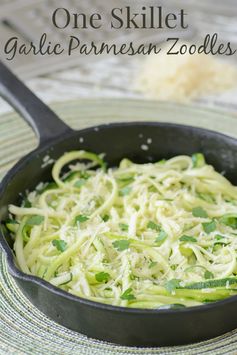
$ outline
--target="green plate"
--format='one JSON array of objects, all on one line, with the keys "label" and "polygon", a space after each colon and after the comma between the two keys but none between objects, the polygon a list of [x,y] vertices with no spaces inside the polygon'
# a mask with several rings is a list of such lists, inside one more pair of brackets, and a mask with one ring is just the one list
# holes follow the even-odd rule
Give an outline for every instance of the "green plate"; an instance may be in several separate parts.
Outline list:
[{"label": "green plate", "polygon": [[[4,256],[0,253],[0,354],[58,354],[101,355],[122,354],[126,355],[147,354],[236,354],[237,344],[237,331],[231,332],[215,339],[192,345],[174,347],[152,348],[132,348],[115,345],[88,338],[58,325],[50,320],[34,307],[24,296],[8,273]],[[74,101],[57,103],[51,107],[72,127],[78,129],[103,123],[123,121],[159,121],[185,124],[212,129],[237,137],[237,117],[228,115],[218,111],[197,107],[138,100],[112,100],[108,99],[94,100],[87,100]],[[2,177],[18,159],[37,146],[37,140],[32,131],[16,113],[0,115],[0,176]]]}]

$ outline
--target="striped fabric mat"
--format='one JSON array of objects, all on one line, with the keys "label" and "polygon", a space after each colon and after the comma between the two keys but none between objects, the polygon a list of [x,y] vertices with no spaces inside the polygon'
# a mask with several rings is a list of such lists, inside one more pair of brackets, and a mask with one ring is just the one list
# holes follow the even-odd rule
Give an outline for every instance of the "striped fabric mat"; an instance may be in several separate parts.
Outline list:
[{"label": "striped fabric mat", "polygon": [[[140,348],[124,347],[95,340],[67,329],[50,320],[33,306],[24,296],[8,273],[4,255],[0,253],[0,354],[58,354],[101,355],[122,354],[131,355],[142,354],[146,355],[151,354],[237,354],[237,330],[211,340],[192,345],[174,347],[152,348]],[[84,101],[63,102],[53,107],[61,117],[73,127],[78,129],[84,127],[112,121],[152,120],[171,122],[176,122],[214,129],[237,137],[236,117],[228,116],[218,112],[198,108],[164,104],[146,101],[122,100],[82,100]],[[34,148],[38,144],[30,128],[15,114],[0,115],[0,178],[22,156]]]}]

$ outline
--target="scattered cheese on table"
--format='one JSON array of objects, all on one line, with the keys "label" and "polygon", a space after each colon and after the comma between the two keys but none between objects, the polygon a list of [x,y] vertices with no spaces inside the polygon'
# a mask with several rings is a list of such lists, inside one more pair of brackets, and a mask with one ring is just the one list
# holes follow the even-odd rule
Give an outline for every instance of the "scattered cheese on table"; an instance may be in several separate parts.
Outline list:
[{"label": "scattered cheese on table", "polygon": [[230,64],[211,55],[199,54],[189,55],[191,54],[177,55],[167,55],[165,49],[163,53],[149,55],[142,64],[140,72],[136,80],[135,85],[136,89],[149,98],[161,100],[170,100],[179,102],[192,100],[202,96],[219,93],[237,86],[237,70],[235,66]]}]

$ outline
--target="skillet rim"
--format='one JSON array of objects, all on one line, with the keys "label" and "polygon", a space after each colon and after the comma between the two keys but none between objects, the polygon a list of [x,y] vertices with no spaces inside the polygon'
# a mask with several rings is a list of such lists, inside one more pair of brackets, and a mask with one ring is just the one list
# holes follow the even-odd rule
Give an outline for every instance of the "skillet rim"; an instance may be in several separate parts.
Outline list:
[{"label": "skillet rim", "polygon": [[[211,310],[229,303],[235,303],[237,300],[237,295],[231,296],[221,300],[200,305],[174,309],[156,309],[134,308],[125,307],[106,304],[73,295],[51,284],[38,276],[33,275],[29,275],[21,271],[16,265],[14,261],[14,254],[13,250],[8,244],[2,231],[2,226],[0,220],[0,247],[5,255],[9,274],[14,278],[29,282],[41,287],[54,294],[62,297],[71,301],[77,302],[89,307],[98,308],[104,311],[123,312],[128,314],[147,315],[147,316],[151,315],[155,316],[160,314],[170,316],[173,314],[184,314],[192,312],[206,311]],[[106,123],[88,127],[78,130],[74,130],[69,127],[69,130],[63,137],[59,136],[47,142],[43,146],[39,144],[35,149],[24,156],[7,172],[0,183],[0,200],[4,194],[4,188],[12,179],[22,167],[29,162],[35,155],[40,154],[58,144],[69,138],[88,131],[113,128],[113,127],[130,126],[154,126],[169,127],[205,133],[229,140],[237,146],[237,138],[228,135],[220,132],[196,126],[183,124],[159,121],[128,121],[124,122],[120,122]]]}]

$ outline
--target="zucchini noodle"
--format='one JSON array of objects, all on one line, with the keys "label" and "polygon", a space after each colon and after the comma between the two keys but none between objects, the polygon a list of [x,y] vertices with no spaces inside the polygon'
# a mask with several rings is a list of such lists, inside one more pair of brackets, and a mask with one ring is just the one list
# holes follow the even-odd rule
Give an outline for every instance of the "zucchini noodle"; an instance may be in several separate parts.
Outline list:
[{"label": "zucchini noodle", "polygon": [[20,206],[9,205],[9,218],[6,225],[15,241],[14,248],[18,265],[23,272],[35,275],[74,295],[103,303],[134,308],[178,308],[198,305],[219,300],[237,294],[237,188],[205,162],[205,158],[200,152],[191,156],[180,156],[154,163],[136,164],[124,158],[117,167],[107,169],[102,157],[90,152],[74,151],[65,154],[56,161],[52,170],[53,182],[39,184],[34,191],[30,192]]}]

